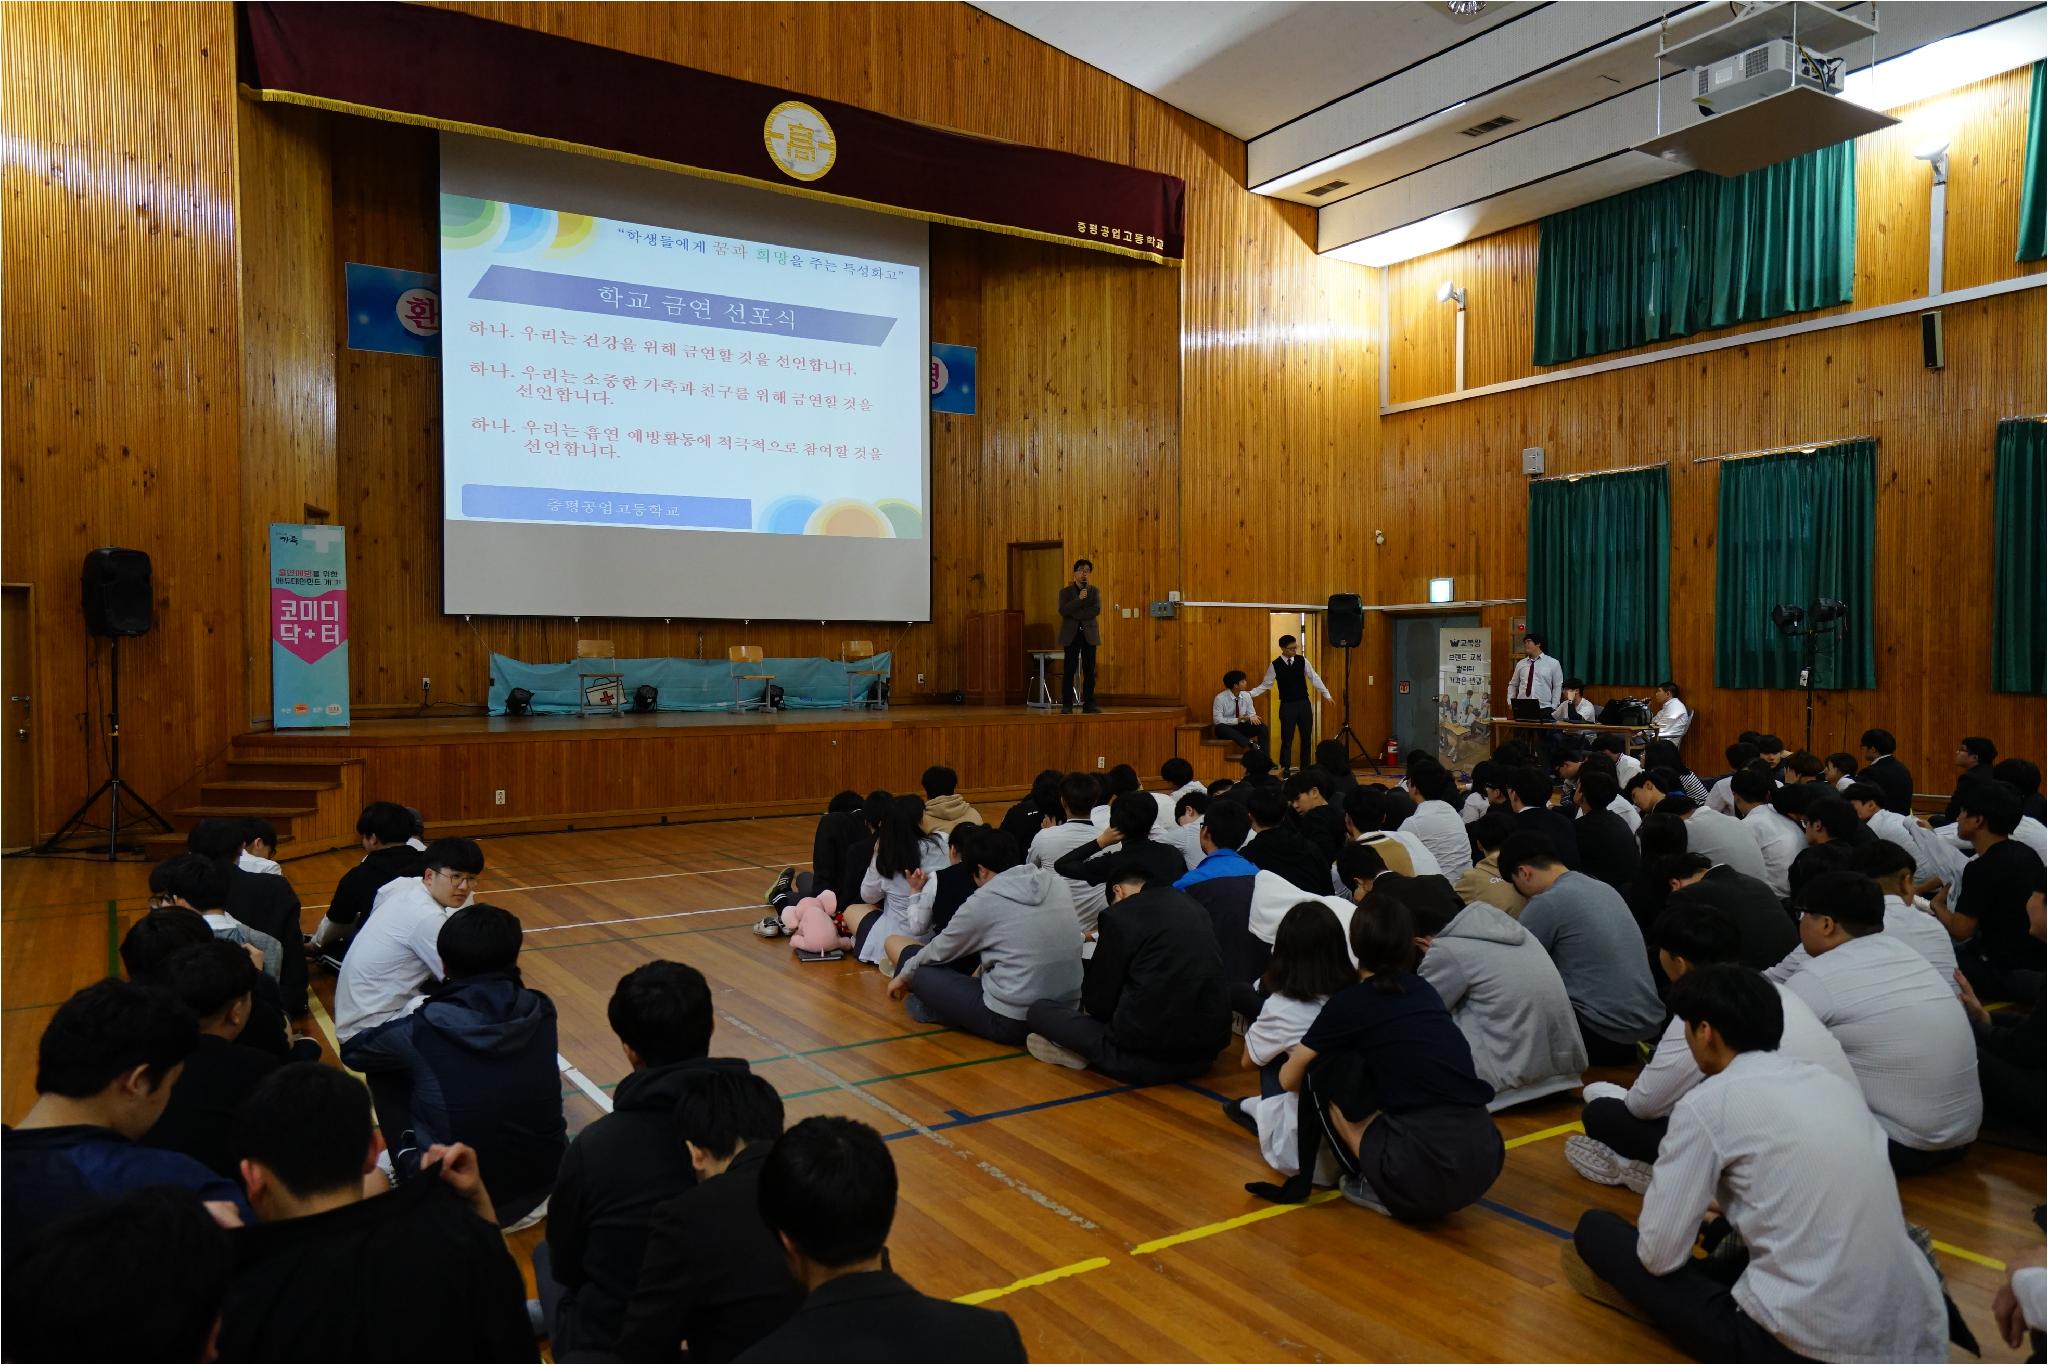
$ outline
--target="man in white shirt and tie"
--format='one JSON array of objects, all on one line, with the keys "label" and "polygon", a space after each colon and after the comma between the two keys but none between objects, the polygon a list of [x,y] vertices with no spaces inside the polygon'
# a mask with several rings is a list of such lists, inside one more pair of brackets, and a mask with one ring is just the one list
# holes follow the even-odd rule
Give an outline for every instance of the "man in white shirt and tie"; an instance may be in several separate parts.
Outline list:
[{"label": "man in white shirt and tie", "polygon": [[1651,719],[1658,737],[1676,742],[1680,741],[1688,729],[1692,715],[1682,702],[1680,688],[1674,681],[1666,680],[1653,689],[1652,700],[1655,710]]},{"label": "man in white shirt and tie", "polygon": [[[1751,969],[1724,964],[1695,969],[1673,986],[1669,1001],[1704,1080],[1677,1101],[1651,1176],[1638,1227],[1606,1209],[1586,1212],[1560,1258],[1566,1279],[1578,1292],[1646,1319],[1699,1360],[1946,1360],[1947,1310],[1935,1270],[1910,1239],[1895,1179],[1886,1165],[1886,1137],[1851,1083],[1780,1050],[1785,1016],[1778,992]],[[1740,1239],[1747,1256],[1693,1258],[1702,1220],[1715,1204]]]},{"label": "man in white shirt and tie", "polygon": [[1523,639],[1524,658],[1517,662],[1511,674],[1508,693],[1511,711],[1519,712],[1516,703],[1533,702],[1544,716],[1554,716],[1562,694],[1564,681],[1561,665],[1545,653],[1546,642],[1543,636],[1529,632]]},{"label": "man in white shirt and tie", "polygon": [[1230,670],[1223,675],[1223,689],[1212,699],[1212,728],[1218,738],[1232,740],[1251,748],[1264,749],[1267,739],[1267,729],[1259,714],[1251,696],[1247,694],[1247,676],[1242,670]]}]

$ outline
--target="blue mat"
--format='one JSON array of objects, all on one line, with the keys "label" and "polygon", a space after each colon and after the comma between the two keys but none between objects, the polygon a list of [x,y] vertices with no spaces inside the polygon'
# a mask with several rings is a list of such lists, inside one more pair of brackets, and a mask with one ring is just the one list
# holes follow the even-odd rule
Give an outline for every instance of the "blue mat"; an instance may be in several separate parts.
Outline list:
[{"label": "blue mat", "polygon": [[[552,664],[527,663],[493,652],[488,704],[491,715],[506,715],[506,699],[512,688],[524,687],[533,693],[533,714],[577,714],[581,709],[579,673],[613,671],[622,674],[627,699],[642,684],[654,686],[659,693],[657,711],[728,711],[734,696],[732,678],[735,671],[772,674],[789,709],[838,709],[846,705],[848,665],[822,658],[767,658],[757,665],[737,665],[722,661],[658,658],[581,661]],[[890,670],[891,654],[881,653],[855,667]]]}]

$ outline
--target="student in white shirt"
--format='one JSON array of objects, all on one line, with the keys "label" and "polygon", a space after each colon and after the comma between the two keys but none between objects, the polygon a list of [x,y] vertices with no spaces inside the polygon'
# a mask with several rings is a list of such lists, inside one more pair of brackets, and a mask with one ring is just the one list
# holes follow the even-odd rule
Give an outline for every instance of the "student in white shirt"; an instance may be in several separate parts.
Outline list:
[{"label": "student in white shirt", "polygon": [[[1584,1132],[1566,1139],[1565,1158],[1581,1176],[1600,1184],[1624,1186],[1639,1194],[1648,1186],[1652,1164],[1669,1128],[1669,1115],[1679,1100],[1704,1079],[1687,1045],[1683,1022],[1673,1017],[1648,1064],[1627,1088],[1600,1081],[1587,1086],[1581,1122]],[[1715,906],[1696,906],[1664,910],[1649,935],[1665,977],[1675,983],[1692,970],[1717,964],[1739,964],[1742,937],[1734,920]],[[1839,1043],[1796,994],[1776,982],[1785,1025],[1778,1051],[1821,1067],[1861,1091],[1854,1072]]]},{"label": "student in white shirt", "polygon": [[[1288,1052],[1298,1045],[1330,996],[1356,982],[1357,975],[1346,940],[1346,925],[1329,905],[1310,899],[1289,908],[1274,932],[1272,953],[1258,985],[1266,997],[1257,1017],[1244,1032],[1243,1066],[1260,1070],[1260,1095],[1222,1102],[1225,1116],[1257,1136],[1263,1159],[1283,1177],[1298,1172],[1298,1095],[1281,1088],[1278,1071]],[[1319,1184],[1335,1184],[1335,1171],[1326,1154],[1329,1166]]]},{"label": "student in white shirt", "polygon": [[1911,853],[1893,842],[1882,840],[1853,851],[1854,868],[1876,881],[1884,895],[1885,932],[1910,946],[1930,963],[1945,982],[1955,982],[1958,965],[1955,942],[1924,900],[1915,895],[1916,874]]},{"label": "student in white shirt", "polygon": [[1745,875],[1768,883],[1769,875],[1757,838],[1757,827],[1749,826],[1746,821],[1702,807],[1695,807],[1681,816],[1686,823],[1688,850],[1706,855],[1716,866],[1728,866]]},{"label": "student in white shirt", "polygon": [[1901,1176],[1929,1171],[1960,1157],[1977,1135],[1983,1113],[1975,1043],[1967,1014],[1958,1007],[1953,985],[1909,945],[1885,931],[1884,899],[1876,883],[1860,872],[1826,872],[1801,886],[1800,943],[1812,960],[1790,972],[1787,982],[1837,1037],[1856,1072],[1870,1109],[1887,1135],[1891,1166]]},{"label": "student in white shirt", "polygon": [[[1097,789],[1092,776],[1079,772],[1070,774],[1060,783],[1060,802],[1066,817],[1065,822],[1042,829],[1032,840],[1026,860],[1032,867],[1050,870],[1059,858],[1076,847],[1094,842],[1098,831],[1089,816]],[[1106,902],[1104,887],[1068,878],[1067,884],[1083,934],[1092,933]]]},{"label": "student in white shirt", "polygon": [[1730,774],[1717,780],[1709,789],[1706,805],[1714,811],[1731,816],[1736,814],[1732,798],[1732,777],[1760,759],[1756,744],[1745,741],[1739,741],[1728,746],[1724,752],[1729,764]]},{"label": "student in white shirt", "polygon": [[861,885],[862,905],[845,911],[846,930],[855,938],[855,956],[859,961],[875,964],[885,976],[893,976],[894,964],[884,949],[889,937],[902,937],[924,942],[931,938],[931,913],[936,894],[936,873],[949,865],[945,837],[923,832],[924,802],[916,796],[898,796],[891,802],[876,833],[875,851]]},{"label": "student in white shirt", "polygon": [[1656,709],[1653,713],[1652,722],[1659,738],[1676,742],[1681,740],[1689,728],[1692,715],[1682,701],[1680,688],[1674,681],[1666,680],[1653,689],[1652,702]]},{"label": "student in white shirt", "polygon": [[1511,709],[1514,702],[1532,699],[1546,713],[1555,714],[1564,686],[1564,679],[1561,663],[1545,653],[1546,641],[1540,634],[1530,633],[1524,636],[1522,644],[1524,657],[1518,661],[1511,672],[1507,695]]},{"label": "student in white shirt", "polygon": [[1643,762],[1627,752],[1626,739],[1623,735],[1609,732],[1592,735],[1591,746],[1594,751],[1609,754],[1613,759],[1618,784],[1625,793],[1630,783],[1643,769]]},{"label": "student in white shirt", "polygon": [[391,884],[391,894],[380,898],[351,941],[336,982],[334,1020],[339,1041],[346,1042],[358,1032],[402,1015],[424,988],[444,974],[438,948],[439,932],[449,913],[466,903],[486,867],[482,849],[474,840],[448,837],[431,843],[422,857],[422,875]]},{"label": "student in white shirt", "polygon": [[1247,694],[1247,676],[1242,670],[1230,670],[1223,675],[1223,689],[1212,699],[1212,729],[1218,738],[1233,740],[1250,748],[1265,749],[1267,741],[1267,727],[1261,719],[1251,696]]},{"label": "student in white shirt", "polygon": [[1457,796],[1455,781],[1447,770],[1432,764],[1417,768],[1410,778],[1411,796],[1415,803],[1414,810],[1401,825],[1399,832],[1411,835],[1428,849],[1438,865],[1437,870],[1454,883],[1472,866],[1471,842],[1467,827],[1451,803]]},{"label": "student in white shirt", "polygon": [[248,817],[243,822],[243,841],[237,864],[243,871],[259,874],[283,875],[281,866],[275,859],[277,836],[273,823],[263,817]]},{"label": "student in white shirt", "polygon": [[[1910,1239],[1897,1187],[1885,1165],[1886,1139],[1851,1084],[1782,1050],[1782,998],[1756,972],[1717,964],[1692,971],[1673,987],[1671,1002],[1703,1080],[1675,1104],[1636,1226],[1605,1209],[1585,1213],[1560,1257],[1567,1282],[1589,1297],[1643,1317],[1695,1359],[1713,1361],[1823,1360],[1944,1362],[1948,1353],[1946,1305],[1934,1268]],[[1747,1257],[1693,1257],[1702,1220],[1715,1205],[1740,1239]]]},{"label": "student in white shirt", "polygon": [[1169,785],[1169,791],[1151,793],[1159,807],[1159,815],[1154,827],[1153,838],[1163,840],[1169,838],[1176,826],[1176,808],[1181,797],[1191,793],[1206,793],[1206,787],[1194,778],[1193,766],[1185,759],[1176,756],[1165,761],[1160,768],[1161,779]]},{"label": "student in white shirt", "polygon": [[1790,864],[1807,845],[1803,823],[1780,810],[1773,800],[1779,792],[1795,793],[1789,799],[1794,804],[1804,804],[1801,788],[1779,788],[1760,770],[1749,769],[1736,773],[1731,780],[1731,794],[1735,810],[1757,844],[1764,869],[1763,879],[1782,900],[1790,896]]},{"label": "student in white shirt", "polygon": [[1584,681],[1576,677],[1565,679],[1561,698],[1554,710],[1555,718],[1561,722],[1576,724],[1590,724],[1598,722],[1599,709],[1590,699],[1584,696]]}]

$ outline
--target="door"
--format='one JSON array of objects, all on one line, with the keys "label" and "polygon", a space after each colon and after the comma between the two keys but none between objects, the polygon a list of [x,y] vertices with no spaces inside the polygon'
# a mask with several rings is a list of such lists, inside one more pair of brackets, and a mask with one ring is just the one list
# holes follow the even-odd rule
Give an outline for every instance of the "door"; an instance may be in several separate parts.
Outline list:
[{"label": "door", "polygon": [[1394,689],[1393,706],[1395,737],[1403,756],[1411,749],[1423,749],[1433,754],[1437,751],[1440,631],[1446,628],[1477,627],[1479,620],[1476,612],[1440,614],[1404,614],[1393,617],[1391,669]]},{"label": "door", "polygon": [[33,661],[31,649],[30,590],[22,586],[0,587],[0,683],[4,683],[6,729],[4,751],[0,751],[0,848],[10,851],[32,845],[35,835],[35,775],[32,704]]}]

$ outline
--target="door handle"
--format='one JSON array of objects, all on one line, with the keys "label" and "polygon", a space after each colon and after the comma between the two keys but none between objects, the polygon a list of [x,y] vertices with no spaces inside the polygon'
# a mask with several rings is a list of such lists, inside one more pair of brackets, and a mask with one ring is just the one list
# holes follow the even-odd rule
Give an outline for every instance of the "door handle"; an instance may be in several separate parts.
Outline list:
[{"label": "door handle", "polygon": [[10,695],[9,700],[11,702],[20,704],[26,707],[30,705],[32,699],[30,695],[22,694],[24,695]]},{"label": "door handle", "polygon": [[16,730],[17,738],[26,740],[29,736],[30,732],[25,728],[20,728]]}]

